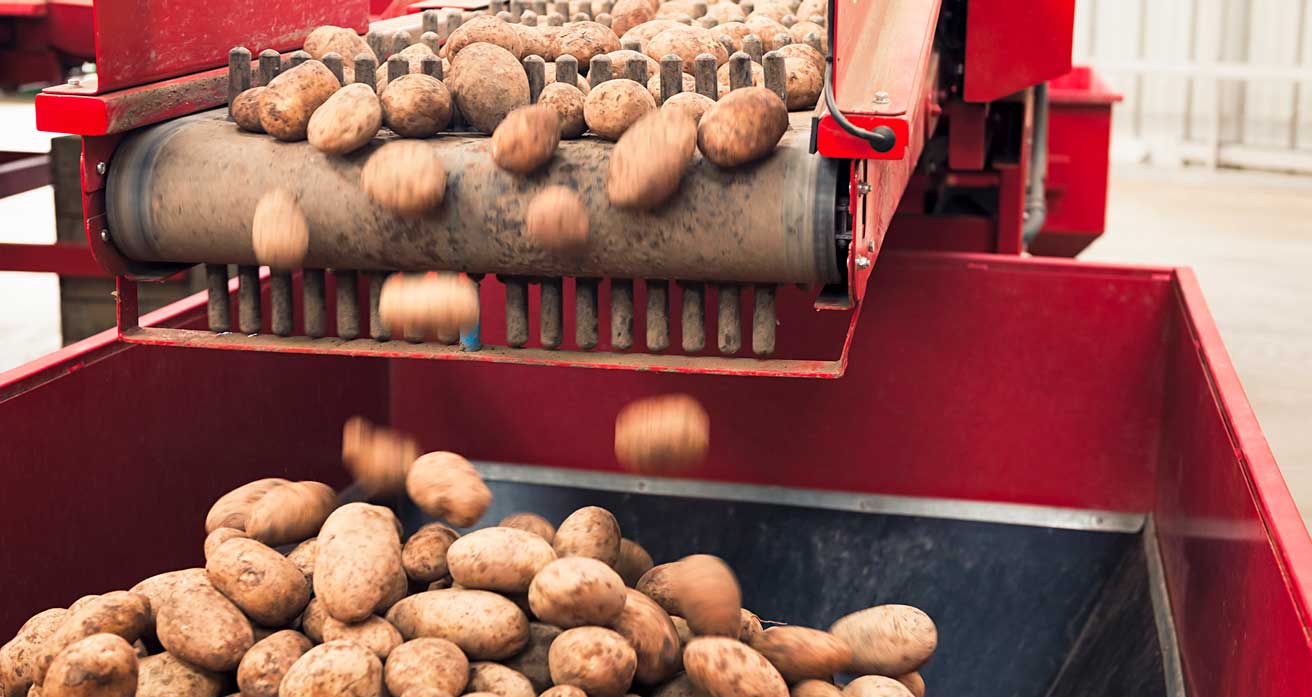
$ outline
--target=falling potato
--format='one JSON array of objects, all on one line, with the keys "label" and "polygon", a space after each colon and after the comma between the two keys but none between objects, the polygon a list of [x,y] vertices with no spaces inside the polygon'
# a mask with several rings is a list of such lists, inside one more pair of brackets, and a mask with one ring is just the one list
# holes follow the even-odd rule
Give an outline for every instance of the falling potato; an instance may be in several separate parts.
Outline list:
[{"label": "falling potato", "polygon": [[636,401],[624,407],[617,416],[615,428],[615,454],[620,463],[628,468],[641,473],[657,474],[679,472],[704,460],[709,443],[709,418],[704,408],[689,394],[670,394]]}]

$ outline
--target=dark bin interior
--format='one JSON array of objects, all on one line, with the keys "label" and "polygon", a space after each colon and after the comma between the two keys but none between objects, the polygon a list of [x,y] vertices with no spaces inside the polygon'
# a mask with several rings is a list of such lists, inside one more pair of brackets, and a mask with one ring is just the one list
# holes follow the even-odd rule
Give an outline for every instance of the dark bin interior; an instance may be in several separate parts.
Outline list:
[{"label": "dark bin interior", "polygon": [[[557,524],[578,507],[597,505],[616,513],[624,535],[641,543],[659,564],[698,552],[722,556],[736,572],[742,586],[744,605],[765,620],[823,628],[844,614],[873,605],[897,602],[922,608],[937,622],[939,648],[923,672],[928,695],[1026,697],[1165,695],[1162,656],[1149,588],[1142,533],[1091,531],[818,508],[793,505],[620,492],[580,487],[488,480],[495,498],[482,523],[490,526],[512,512],[535,511]],[[409,533],[431,520],[408,504],[399,511]]]}]

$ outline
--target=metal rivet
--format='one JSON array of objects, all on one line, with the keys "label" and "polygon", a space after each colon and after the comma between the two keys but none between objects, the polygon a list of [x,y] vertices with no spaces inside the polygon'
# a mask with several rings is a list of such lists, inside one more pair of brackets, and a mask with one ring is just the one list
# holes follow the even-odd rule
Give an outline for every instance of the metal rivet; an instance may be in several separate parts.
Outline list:
[{"label": "metal rivet", "polygon": [[862,182],[857,185],[857,190],[860,195],[868,195],[872,190],[872,186],[866,182]]},{"label": "metal rivet", "polygon": [[856,257],[855,264],[857,268],[862,269],[868,268],[872,264],[868,258],[861,256],[863,257]]},{"label": "metal rivet", "polygon": [[106,163],[102,161],[97,163],[95,167],[96,172],[100,175],[104,175],[107,171],[107,167]]},{"label": "metal rivet", "polygon": [[102,229],[100,232],[100,238],[102,242],[109,243],[110,239],[109,231],[106,229]]},{"label": "metal rivet", "polygon": [[873,100],[875,104],[889,104],[891,101],[890,97],[888,93],[884,91],[877,91],[874,96],[874,100]]},{"label": "metal rivet", "polygon": [[71,87],[80,87],[82,82],[80,78],[74,77],[69,79],[67,84]]}]

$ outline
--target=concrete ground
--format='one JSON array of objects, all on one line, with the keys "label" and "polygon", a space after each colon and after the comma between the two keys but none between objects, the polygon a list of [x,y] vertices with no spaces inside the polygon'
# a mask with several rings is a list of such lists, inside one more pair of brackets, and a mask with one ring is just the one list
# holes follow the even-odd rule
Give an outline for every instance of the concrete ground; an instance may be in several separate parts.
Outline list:
[{"label": "concrete ground", "polygon": [[[1195,270],[1246,389],[1305,520],[1312,521],[1312,376],[1312,217],[1312,178],[1228,171],[1168,170],[1133,167],[1113,171],[1107,234],[1081,257],[1089,260],[1189,266]],[[58,285],[53,275],[0,273],[0,372],[59,347]],[[38,243],[54,240],[54,212],[49,187],[0,200],[0,241]],[[48,137],[32,131],[31,101],[20,98],[0,98],[0,149],[46,151]]]}]

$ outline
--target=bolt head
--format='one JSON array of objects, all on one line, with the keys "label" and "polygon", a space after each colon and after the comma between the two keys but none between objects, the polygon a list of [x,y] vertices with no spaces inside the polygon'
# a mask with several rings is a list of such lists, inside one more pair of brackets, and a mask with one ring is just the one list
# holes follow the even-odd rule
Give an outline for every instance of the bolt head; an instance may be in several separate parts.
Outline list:
[{"label": "bolt head", "polygon": [[868,195],[872,191],[872,187],[868,182],[862,182],[857,185],[857,190],[860,195]]},{"label": "bolt head", "polygon": [[67,84],[72,87],[80,87],[82,82],[80,77],[73,77],[68,80]]},{"label": "bolt head", "polygon": [[107,168],[107,164],[103,161],[97,163],[95,167],[97,174],[102,175],[106,174]]},{"label": "bolt head", "polygon": [[887,104],[891,102],[890,96],[887,92],[883,91],[877,91],[874,96],[874,103],[879,104]]},{"label": "bolt head", "polygon": [[862,256],[856,258],[855,263],[856,267],[860,269],[864,269],[868,268],[871,264],[870,260],[866,257]]},{"label": "bolt head", "polygon": [[106,229],[102,229],[100,232],[100,238],[102,242],[109,243],[110,239],[109,231]]}]

